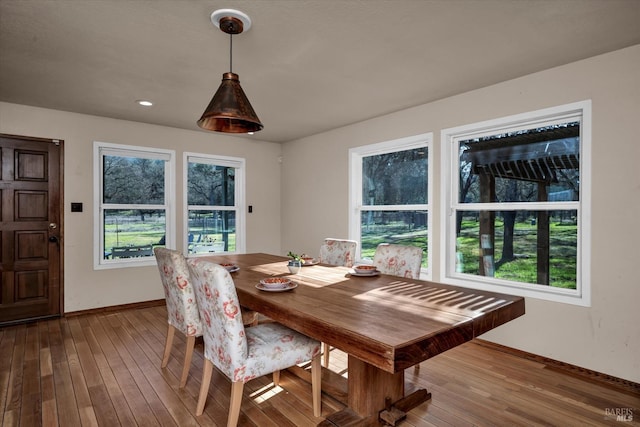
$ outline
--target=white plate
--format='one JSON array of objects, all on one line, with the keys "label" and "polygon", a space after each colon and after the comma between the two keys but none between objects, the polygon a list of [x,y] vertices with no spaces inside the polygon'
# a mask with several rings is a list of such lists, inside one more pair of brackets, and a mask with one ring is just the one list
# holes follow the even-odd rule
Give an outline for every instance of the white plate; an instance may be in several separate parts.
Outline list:
[{"label": "white plate", "polygon": [[235,265],[220,265],[224,268],[231,273],[238,271],[240,268],[239,266]]},{"label": "white plate", "polygon": [[302,267],[306,267],[316,265],[320,262],[314,258],[313,260],[309,262],[304,262],[306,263],[302,264]]},{"label": "white plate", "polygon": [[269,287],[265,287],[262,283],[256,284],[256,288],[262,291],[273,292],[282,292],[291,290],[297,287],[297,283],[291,282],[290,282],[286,285],[282,285],[284,286],[279,288]]},{"label": "white plate", "polygon": [[362,274],[370,274],[374,272],[378,271],[376,266],[370,265],[357,265],[352,267],[352,270],[357,273]]},{"label": "white plate", "polygon": [[260,284],[265,288],[268,288],[279,289],[286,286],[290,284],[290,279],[282,277],[269,277],[271,278],[267,278],[260,280]]},{"label": "white plate", "polygon": [[362,273],[356,272],[355,270],[350,273],[350,274],[354,276],[363,277],[378,276],[380,273],[380,271],[376,271],[378,270],[372,272]]}]

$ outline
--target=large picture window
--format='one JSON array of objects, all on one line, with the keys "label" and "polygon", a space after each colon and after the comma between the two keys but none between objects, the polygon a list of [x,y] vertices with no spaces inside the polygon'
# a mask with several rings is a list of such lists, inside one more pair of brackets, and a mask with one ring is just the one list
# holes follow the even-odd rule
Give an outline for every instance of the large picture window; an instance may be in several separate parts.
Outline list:
[{"label": "large picture window", "polygon": [[186,177],[185,182],[186,206],[185,245],[188,249],[188,254],[207,254],[225,252],[244,252],[245,243],[244,222],[244,159],[189,153],[185,153],[185,167]]},{"label": "large picture window", "polygon": [[431,142],[431,133],[350,149],[350,175],[351,179],[350,194],[350,238],[360,242],[358,258],[365,261],[372,259],[376,249],[380,242],[422,247],[424,252],[423,259],[423,274],[429,277],[430,215],[430,181],[429,177],[430,169],[429,147]]},{"label": "large picture window", "polygon": [[588,278],[583,269],[588,267],[589,247],[588,224],[590,128],[590,104],[585,102],[484,123],[446,130],[442,132],[443,152],[449,157],[444,163],[450,172],[443,184],[443,194],[448,194],[443,213],[447,257],[443,257],[445,280],[459,284],[503,291],[509,288],[522,295],[581,304],[589,304]]},{"label": "large picture window", "polygon": [[168,201],[174,199],[173,171],[174,151],[118,145],[96,142],[94,146],[94,170],[96,230],[95,268],[117,267],[154,264],[153,247],[159,245],[164,246],[172,237],[172,208]]}]

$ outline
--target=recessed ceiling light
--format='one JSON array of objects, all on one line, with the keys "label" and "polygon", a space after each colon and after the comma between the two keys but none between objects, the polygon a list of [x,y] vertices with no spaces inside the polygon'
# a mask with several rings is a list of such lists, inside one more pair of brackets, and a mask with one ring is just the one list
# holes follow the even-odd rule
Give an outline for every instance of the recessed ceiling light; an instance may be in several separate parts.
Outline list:
[{"label": "recessed ceiling light", "polygon": [[154,104],[150,101],[146,100],[136,100],[135,102],[140,105],[143,106],[148,107],[153,105]]}]

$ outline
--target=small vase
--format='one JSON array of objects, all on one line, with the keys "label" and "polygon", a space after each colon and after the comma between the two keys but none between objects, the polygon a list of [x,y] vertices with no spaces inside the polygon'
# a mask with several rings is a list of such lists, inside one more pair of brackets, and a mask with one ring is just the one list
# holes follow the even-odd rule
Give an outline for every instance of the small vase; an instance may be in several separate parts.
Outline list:
[{"label": "small vase", "polygon": [[288,262],[288,268],[291,274],[298,274],[300,271],[302,267],[302,262],[300,261],[292,260]]}]

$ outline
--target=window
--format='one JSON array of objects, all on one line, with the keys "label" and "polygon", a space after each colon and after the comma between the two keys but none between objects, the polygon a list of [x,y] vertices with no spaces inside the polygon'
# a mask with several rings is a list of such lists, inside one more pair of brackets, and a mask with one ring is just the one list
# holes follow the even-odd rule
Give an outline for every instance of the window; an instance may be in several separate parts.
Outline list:
[{"label": "window", "polygon": [[174,151],[154,149],[94,142],[94,190],[95,234],[95,268],[104,268],[146,265],[156,264],[152,248],[157,245],[171,245],[174,235],[172,223],[174,208],[168,201],[175,199],[173,182],[174,168]]},{"label": "window", "polygon": [[442,136],[445,176],[442,190],[445,200],[443,204],[443,241],[446,247],[446,256],[441,257],[444,281],[465,286],[582,305],[590,305],[587,269],[589,256],[590,130],[590,102],[583,102],[477,124],[444,130]]},{"label": "window", "polygon": [[430,211],[430,168],[429,148],[433,134],[424,134],[391,141],[354,148],[350,150],[350,238],[360,242],[358,260],[371,260],[379,243],[390,243],[422,247],[424,251],[423,262],[423,274],[430,276]]},{"label": "window", "polygon": [[245,186],[244,181],[244,159],[189,153],[185,153],[185,185],[186,203],[185,246],[190,254],[207,254],[221,252],[245,252],[244,199]]}]

